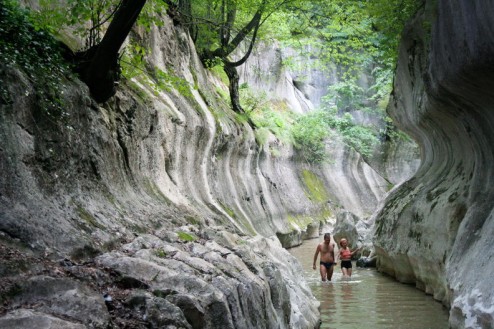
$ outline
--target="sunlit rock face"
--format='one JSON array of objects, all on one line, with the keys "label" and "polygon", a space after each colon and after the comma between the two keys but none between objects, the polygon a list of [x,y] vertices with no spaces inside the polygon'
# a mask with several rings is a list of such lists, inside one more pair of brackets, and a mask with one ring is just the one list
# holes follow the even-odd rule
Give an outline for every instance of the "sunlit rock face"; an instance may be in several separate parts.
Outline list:
[{"label": "sunlit rock face", "polygon": [[[336,217],[334,212],[349,211],[361,218],[367,218],[373,213],[377,205],[392,185],[401,183],[412,175],[421,163],[417,145],[410,140],[383,141],[376,149],[372,157],[365,159],[358,153],[346,145],[338,134],[333,134],[327,146],[330,161],[318,166],[302,166],[302,175],[307,168],[317,173],[325,188],[324,195],[330,202],[332,211],[331,224],[335,223]],[[292,50],[276,43],[268,44],[261,44],[255,49],[245,64],[238,68],[242,83],[258,97],[265,97],[281,109],[288,107],[299,114],[322,109],[322,97],[327,96],[329,88],[340,80],[333,64],[321,69],[312,56],[303,57]],[[355,122],[385,129],[385,124],[379,116],[358,111],[352,111]],[[364,90],[370,87],[369,77],[362,73],[359,83]],[[317,51],[312,52],[307,48],[308,53],[314,55]]]},{"label": "sunlit rock face", "polygon": [[238,68],[241,83],[246,83],[248,87],[255,91],[259,96],[265,93],[266,97],[284,103],[293,111],[297,113],[306,113],[317,108],[321,105],[321,98],[328,93],[328,87],[338,81],[336,75],[336,70],[328,68],[324,70],[316,69],[311,65],[313,53],[308,48],[305,57],[302,57],[292,49],[281,47],[277,42],[269,44],[261,43],[256,47],[246,63]]},{"label": "sunlit rock face", "polygon": [[494,253],[494,220],[493,216],[494,192],[492,185],[493,174],[494,74],[493,3],[487,1],[444,0],[427,2],[425,8],[405,33],[402,41],[392,104],[390,111],[402,127],[415,138],[421,147],[422,164],[414,177],[390,193],[382,208],[376,215],[375,244],[379,254],[379,269],[394,276],[400,281],[413,283],[450,307],[450,325],[454,328],[491,328],[494,316],[494,282],[492,278],[494,264],[490,259]]}]

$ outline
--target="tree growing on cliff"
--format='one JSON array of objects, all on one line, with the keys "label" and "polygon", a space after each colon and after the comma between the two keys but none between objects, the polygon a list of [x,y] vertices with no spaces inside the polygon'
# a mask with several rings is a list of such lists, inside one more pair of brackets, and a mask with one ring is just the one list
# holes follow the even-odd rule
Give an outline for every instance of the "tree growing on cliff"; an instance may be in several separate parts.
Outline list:
[{"label": "tree growing on cliff", "polygon": [[67,27],[86,40],[85,48],[73,54],[72,59],[76,71],[79,75],[81,80],[87,84],[94,99],[102,104],[115,94],[116,88],[116,83],[120,78],[120,65],[119,61],[123,44],[137,21],[145,26],[151,24],[158,23],[155,12],[143,14],[143,9],[146,4],[154,11],[162,12],[166,7],[164,0],[89,0],[85,1],[71,0],[62,3],[45,0],[40,0],[41,11],[37,11],[36,20],[40,27],[55,34],[63,27]]},{"label": "tree growing on cliff", "polygon": [[222,66],[229,80],[229,86],[230,98],[233,110],[239,113],[244,112],[240,103],[239,90],[239,76],[236,68],[245,63],[251,54],[258,38],[260,28],[267,19],[275,13],[291,3],[300,2],[291,0],[224,0],[218,1],[180,0],[175,3],[178,21],[188,26],[203,64],[207,67],[218,65]]},{"label": "tree growing on cliff", "polygon": [[94,99],[99,102],[105,102],[115,94],[115,83],[118,79],[119,73],[119,66],[118,61],[120,48],[134,25],[141,11],[147,0],[122,0],[118,5],[113,15],[113,18],[101,42],[92,46],[87,50],[78,54],[78,69],[81,79],[87,84]]},{"label": "tree growing on cliff", "polygon": [[[87,32],[88,48],[76,54],[76,62],[81,79],[88,85],[93,96],[99,102],[104,102],[115,93],[115,83],[119,76],[119,54],[121,47],[141,13],[145,4],[153,3],[155,7],[168,7],[168,12],[174,19],[175,23],[183,24],[188,27],[203,62],[206,66],[221,64],[229,80],[230,97],[233,109],[238,112],[243,112],[239,99],[239,79],[237,68],[248,59],[258,38],[261,27],[269,17],[284,10],[299,18],[298,26],[293,27],[292,36],[303,35],[316,35],[318,39],[317,44],[323,55],[331,60],[339,60],[349,68],[354,63],[365,61],[364,48],[367,52],[372,51],[376,54],[379,44],[390,38],[378,39],[373,36],[369,27],[394,33],[400,25],[414,7],[410,5],[414,0],[404,0],[406,6],[398,7],[398,0],[386,1],[382,0],[370,1],[334,0],[330,1],[322,0],[309,1],[301,0],[118,0],[90,0],[84,1],[68,0],[63,4],[71,10],[68,16],[58,15],[73,25],[89,21],[93,24]],[[379,13],[382,8],[386,14],[394,10],[397,14],[390,20],[391,24],[386,24],[382,15],[376,20],[370,20],[363,14],[373,11]],[[53,1],[40,0],[40,4],[47,3],[53,5]],[[101,31],[106,31],[101,39]],[[308,27],[302,32],[303,25]],[[243,53],[240,46],[245,46]]]}]

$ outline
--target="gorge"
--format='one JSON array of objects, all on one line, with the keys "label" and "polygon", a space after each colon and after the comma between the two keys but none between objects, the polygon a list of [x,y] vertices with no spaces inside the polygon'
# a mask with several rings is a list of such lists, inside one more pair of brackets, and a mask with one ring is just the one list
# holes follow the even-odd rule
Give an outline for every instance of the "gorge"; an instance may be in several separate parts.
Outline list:
[{"label": "gorge", "polygon": [[[232,110],[221,94],[229,88],[201,63],[188,30],[165,15],[163,26],[134,30],[132,37],[146,42],[151,49],[145,61],[179,77],[181,82],[160,90],[143,75],[118,85],[117,94],[104,104],[93,101],[85,84],[73,77],[66,77],[61,94],[66,119],[57,122],[41,110],[29,75],[17,66],[1,65],[0,77],[11,98],[0,103],[0,183],[1,299],[0,327],[32,328],[34,322],[41,328],[318,328],[320,306],[301,276],[300,264],[284,249],[301,244],[304,239],[319,236],[321,226],[348,212],[372,225],[373,247],[378,257],[378,270],[426,292],[449,308],[451,328],[492,328],[494,320],[492,270],[492,189],[490,185],[492,152],[490,108],[494,105],[492,90],[494,7],[488,2],[464,0],[428,0],[407,27],[403,35],[389,110],[396,124],[419,144],[420,156],[411,144],[389,145],[380,160],[366,158],[336,140],[329,148],[335,161],[315,166],[296,159],[294,148],[270,134],[264,143],[258,142],[256,129]],[[311,111],[327,82],[302,81],[282,64],[283,57],[276,45],[259,50],[240,73],[243,82],[269,92],[274,102],[298,112]],[[269,79],[253,72],[269,72]]]}]

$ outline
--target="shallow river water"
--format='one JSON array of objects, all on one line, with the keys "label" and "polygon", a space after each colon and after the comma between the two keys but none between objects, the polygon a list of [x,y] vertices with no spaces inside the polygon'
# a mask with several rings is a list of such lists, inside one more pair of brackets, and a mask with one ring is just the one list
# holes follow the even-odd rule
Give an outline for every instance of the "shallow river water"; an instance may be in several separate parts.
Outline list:
[{"label": "shallow river water", "polygon": [[448,329],[448,312],[441,304],[428,295],[412,286],[399,283],[393,279],[382,275],[374,269],[357,268],[353,262],[353,272],[351,281],[343,281],[339,264],[335,267],[332,283],[322,283],[320,279],[319,268],[312,270],[312,261],[317,244],[322,241],[322,238],[308,240],[301,246],[289,249],[290,253],[299,260],[303,267],[305,277],[314,295],[321,303],[320,307],[322,322],[321,328],[358,329]]}]

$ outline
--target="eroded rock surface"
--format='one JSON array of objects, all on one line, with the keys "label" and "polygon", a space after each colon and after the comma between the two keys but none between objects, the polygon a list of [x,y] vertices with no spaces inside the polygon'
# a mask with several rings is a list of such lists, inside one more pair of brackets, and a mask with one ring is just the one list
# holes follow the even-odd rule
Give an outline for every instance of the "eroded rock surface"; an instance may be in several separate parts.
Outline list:
[{"label": "eroded rock surface", "polygon": [[415,138],[421,147],[422,163],[415,176],[391,192],[377,216],[375,242],[379,256],[378,269],[394,276],[400,281],[413,283],[451,308],[450,321],[451,328],[492,328],[494,316],[494,282],[491,274],[494,270],[494,263],[490,261],[494,248],[494,220],[493,216],[494,192],[492,188],[493,167],[494,81],[494,41],[492,37],[494,6],[492,2],[461,0],[428,1],[420,14],[406,32],[401,47],[392,103],[390,111],[402,128]]},{"label": "eroded rock surface", "polygon": [[[158,232],[154,235],[143,235],[114,251],[100,255],[92,262],[76,263],[68,259],[56,261],[44,257],[29,255],[2,243],[0,257],[10,272],[5,271],[0,279],[2,285],[0,315],[0,327],[6,328],[241,328],[314,328],[319,326],[319,303],[312,295],[302,276],[303,272],[297,260],[282,248],[278,240],[262,238],[244,239],[226,232],[210,229],[195,241],[185,242],[179,235],[168,232]],[[19,265],[24,263],[37,264],[36,269]],[[225,241],[226,245],[219,244],[214,240]],[[226,241],[222,236],[229,236]]]},{"label": "eroded rock surface", "polygon": [[[12,102],[0,104],[0,240],[18,240],[45,260],[66,259],[63,264],[38,262],[27,264],[15,274],[0,266],[1,276],[8,284],[9,303],[2,313],[2,321],[16,321],[19,326],[36,321],[55,326],[77,327],[84,326],[105,327],[109,321],[117,327],[162,326],[172,320],[160,313],[165,310],[170,313],[176,326],[196,327],[201,320],[213,327],[220,319],[226,327],[255,327],[277,323],[288,328],[309,328],[317,326],[318,310],[301,277],[289,277],[293,263],[279,247],[263,249],[276,235],[285,247],[299,245],[305,237],[317,236],[319,225],[343,208],[365,217],[369,215],[388,187],[387,181],[355,152],[341,145],[332,146],[336,162],[319,167],[295,161],[293,149],[272,136],[262,148],[256,141],[254,130],[229,109],[228,102],[215,90],[225,87],[213,75],[202,67],[188,34],[165,17],[165,25],[147,32],[134,30],[135,37],[149,41],[152,49],[146,61],[174,77],[182,89],[172,84],[166,91],[154,87],[150,79],[140,76],[121,84],[117,95],[104,105],[96,104],[89,96],[86,86],[75,78],[68,78],[61,94],[64,111],[62,116],[51,116],[39,107],[33,87],[25,73],[15,67],[0,67],[0,72],[7,83]],[[309,85],[295,83],[281,85],[296,89],[282,91],[294,102],[315,94]],[[180,228],[192,226],[202,242],[176,243]],[[29,296],[22,287],[35,287],[44,280],[65,298],[41,292]],[[107,292],[115,305],[105,302],[110,316],[102,308]],[[221,227],[213,237],[205,236],[210,227]],[[132,321],[127,323],[122,310],[130,312]],[[69,305],[79,310],[82,317],[71,313]],[[243,245],[251,236],[257,236],[255,242]],[[74,299],[75,294],[82,296],[80,301]]]}]

